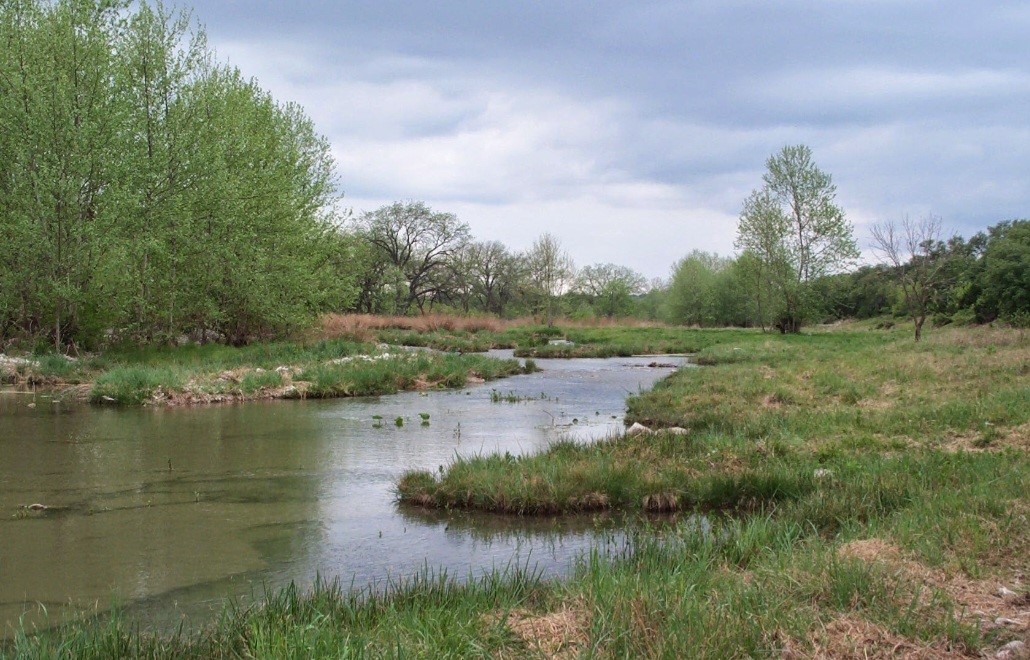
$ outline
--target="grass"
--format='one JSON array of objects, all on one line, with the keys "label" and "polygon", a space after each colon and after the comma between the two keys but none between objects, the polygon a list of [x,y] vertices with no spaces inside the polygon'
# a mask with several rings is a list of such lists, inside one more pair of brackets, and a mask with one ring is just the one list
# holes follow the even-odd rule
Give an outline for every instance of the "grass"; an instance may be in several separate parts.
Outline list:
[{"label": "grass", "polygon": [[[648,354],[694,353],[707,347],[755,334],[745,330],[697,330],[653,324],[614,324],[610,322],[578,323],[563,319],[556,325],[542,325],[530,319],[507,321],[476,317],[468,318],[440,315],[430,315],[414,317],[385,317],[365,315],[330,315],[323,318],[317,333],[319,337],[357,341],[374,341],[448,351],[479,352],[497,348],[513,348],[517,357],[564,358],[608,357]],[[549,341],[561,339],[572,344],[550,345]]]},{"label": "grass", "polygon": [[105,402],[124,404],[141,404],[151,399],[157,392],[173,392],[182,388],[183,382],[180,373],[169,367],[127,366],[114,368],[101,374],[94,383],[90,395],[91,400],[98,403]]},{"label": "grass", "polygon": [[908,482],[906,474],[937,470],[937,457],[954,455],[956,449],[1013,448],[1021,458],[1030,443],[1030,341],[1016,331],[992,330],[978,346],[968,330],[946,330],[917,345],[900,334],[851,330],[791,337],[747,333],[726,335],[731,342],[709,346],[698,353],[710,367],[680,370],[649,391],[629,398],[627,420],[651,426],[687,428],[687,436],[661,433],[651,436],[620,437],[590,445],[560,442],[538,455],[460,457],[442,474],[411,472],[398,483],[400,499],[429,506],[467,508],[508,513],[560,513],[603,508],[714,509],[768,508],[778,501],[819,496],[812,474],[823,469],[839,476],[834,484],[840,503],[855,498],[860,512],[867,484],[884,484],[880,497]]},{"label": "grass", "polygon": [[1014,636],[1003,628],[988,629],[966,613],[971,603],[946,576],[919,573],[917,567],[866,558],[861,551],[872,547],[888,555],[892,547],[858,542],[825,543],[797,522],[756,515],[745,519],[717,519],[707,526],[689,523],[661,530],[639,529],[623,554],[585,556],[566,580],[549,581],[518,567],[465,581],[427,571],[379,590],[352,591],[320,580],[308,593],[291,586],[269,595],[264,605],[248,608],[228,606],[216,624],[206,629],[162,636],[147,634],[120,618],[88,622],[33,636],[22,634],[10,644],[5,655],[14,658],[63,657],[100,658],[133,657],[173,658],[262,657],[684,657],[853,657],[861,651],[879,657],[922,651],[922,657],[973,656],[1002,645]]},{"label": "grass", "polygon": [[[6,651],[13,657],[270,657],[349,656],[508,657],[963,657],[991,655],[1007,641],[1026,637],[1030,590],[1025,582],[1030,483],[1030,345],[1025,335],[1000,329],[943,329],[914,345],[906,330],[874,331],[864,325],[794,337],[727,331],[720,342],[707,332],[680,341],[697,347],[707,368],[682,370],[629,402],[629,415],[654,427],[682,426],[688,435],[666,432],[608,439],[590,446],[562,440],[538,455],[458,458],[440,474],[412,471],[397,484],[400,499],[427,507],[459,507],[527,515],[610,509],[657,512],[682,511],[679,523],[633,529],[626,552],[585,556],[567,578],[548,581],[518,568],[466,581],[426,572],[384,590],[354,592],[321,582],[306,594],[293,587],[270,595],[265,605],[243,610],[229,607],[216,626],[169,636],[152,636],[123,621],[93,622],[15,640]],[[999,584],[1017,591],[1011,598],[995,595]]]},{"label": "grass", "polygon": [[317,398],[389,394],[406,389],[462,386],[471,378],[489,380],[538,369],[530,360],[523,366],[516,360],[499,360],[480,355],[460,355],[394,350],[378,345],[339,339],[302,342],[269,342],[240,347],[210,344],[175,347],[116,347],[106,352],[73,360],[57,355],[46,355],[18,363],[9,381],[57,387],[83,385],[77,389],[93,402],[132,405],[148,403],[183,404],[235,401],[266,398]]}]

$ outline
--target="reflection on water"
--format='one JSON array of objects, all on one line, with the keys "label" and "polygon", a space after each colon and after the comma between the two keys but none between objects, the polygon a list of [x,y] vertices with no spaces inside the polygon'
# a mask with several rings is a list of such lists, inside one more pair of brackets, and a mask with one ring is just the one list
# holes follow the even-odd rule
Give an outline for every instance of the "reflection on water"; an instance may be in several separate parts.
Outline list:
[{"label": "reflection on water", "polygon": [[[187,615],[196,621],[218,609],[226,596],[245,598],[294,580],[306,585],[319,576],[359,586],[404,576],[428,566],[457,577],[519,564],[551,575],[568,569],[571,559],[590,545],[617,548],[624,544],[624,520],[612,516],[524,519],[411,509],[396,504],[392,485],[407,468],[437,469],[462,454],[537,451],[562,434],[585,441],[621,431],[625,396],[647,388],[671,369],[647,367],[650,357],[605,360],[537,360],[546,371],[455,391],[404,394],[364,399],[256,403],[186,409],[115,409],[74,405],[38,395],[0,394],[0,637],[24,615],[28,624],[41,622],[36,604],[45,605],[54,624],[67,614],[121,604],[153,626],[166,626]],[[526,399],[517,403],[492,403],[492,388]],[[43,512],[21,508],[35,502],[51,507]]]}]

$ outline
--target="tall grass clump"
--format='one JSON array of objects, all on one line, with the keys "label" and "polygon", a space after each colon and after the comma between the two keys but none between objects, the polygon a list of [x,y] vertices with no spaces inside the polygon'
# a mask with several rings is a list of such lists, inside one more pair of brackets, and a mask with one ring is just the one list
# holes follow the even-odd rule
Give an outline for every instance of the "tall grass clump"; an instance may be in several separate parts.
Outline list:
[{"label": "tall grass clump", "polygon": [[183,385],[183,378],[171,367],[155,367],[131,366],[115,368],[100,375],[95,381],[90,394],[90,400],[97,403],[140,404],[148,400],[159,390],[171,390],[180,389]]}]

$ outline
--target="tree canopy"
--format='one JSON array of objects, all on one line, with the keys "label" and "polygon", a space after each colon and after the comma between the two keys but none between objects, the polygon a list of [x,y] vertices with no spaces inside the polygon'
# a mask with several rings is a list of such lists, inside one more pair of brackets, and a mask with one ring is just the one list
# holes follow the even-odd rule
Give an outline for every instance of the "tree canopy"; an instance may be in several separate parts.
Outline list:
[{"label": "tree canopy", "polygon": [[787,146],[767,160],[763,187],[752,192],[744,204],[739,223],[736,247],[754,256],[757,273],[755,277],[757,295],[768,289],[771,302],[776,306],[777,325],[783,332],[796,332],[812,311],[811,282],[820,277],[845,269],[859,256],[852,229],[842,209],[835,203],[836,189],[831,177],[817,167],[807,145]]},{"label": "tree canopy", "polygon": [[0,331],[42,337],[59,347],[107,339],[166,340],[194,331],[209,332],[235,344],[291,331],[331,304],[349,303],[354,288],[346,275],[334,271],[336,176],[328,145],[298,106],[278,103],[235,69],[216,63],[202,31],[183,12],[170,12],[160,5],[110,0],[19,0],[0,4],[0,243]]}]

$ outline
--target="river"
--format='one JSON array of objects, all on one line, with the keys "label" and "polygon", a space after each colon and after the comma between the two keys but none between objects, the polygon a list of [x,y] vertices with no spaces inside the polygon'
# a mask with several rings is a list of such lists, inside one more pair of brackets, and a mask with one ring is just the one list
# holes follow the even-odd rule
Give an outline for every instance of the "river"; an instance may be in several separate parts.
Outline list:
[{"label": "river", "polygon": [[[648,388],[669,373],[681,359],[660,357],[536,361],[544,371],[451,391],[411,392],[375,398],[268,402],[188,408],[104,408],[12,391],[0,393],[0,637],[10,636],[21,619],[30,630],[119,605],[149,628],[168,629],[185,618],[190,625],[208,619],[230,596],[245,601],[291,581],[307,586],[319,575],[361,588],[410,575],[424,567],[460,578],[517,564],[549,575],[567,571],[576,556],[593,545],[617,546],[623,542],[619,521],[604,516],[528,519],[429,511],[397,505],[393,489],[399,476],[412,467],[436,470],[460,455],[533,452],[562,436],[588,441],[622,431],[626,396]],[[491,391],[517,398],[519,402],[491,401]],[[44,512],[23,508],[34,503],[49,507]]]}]

